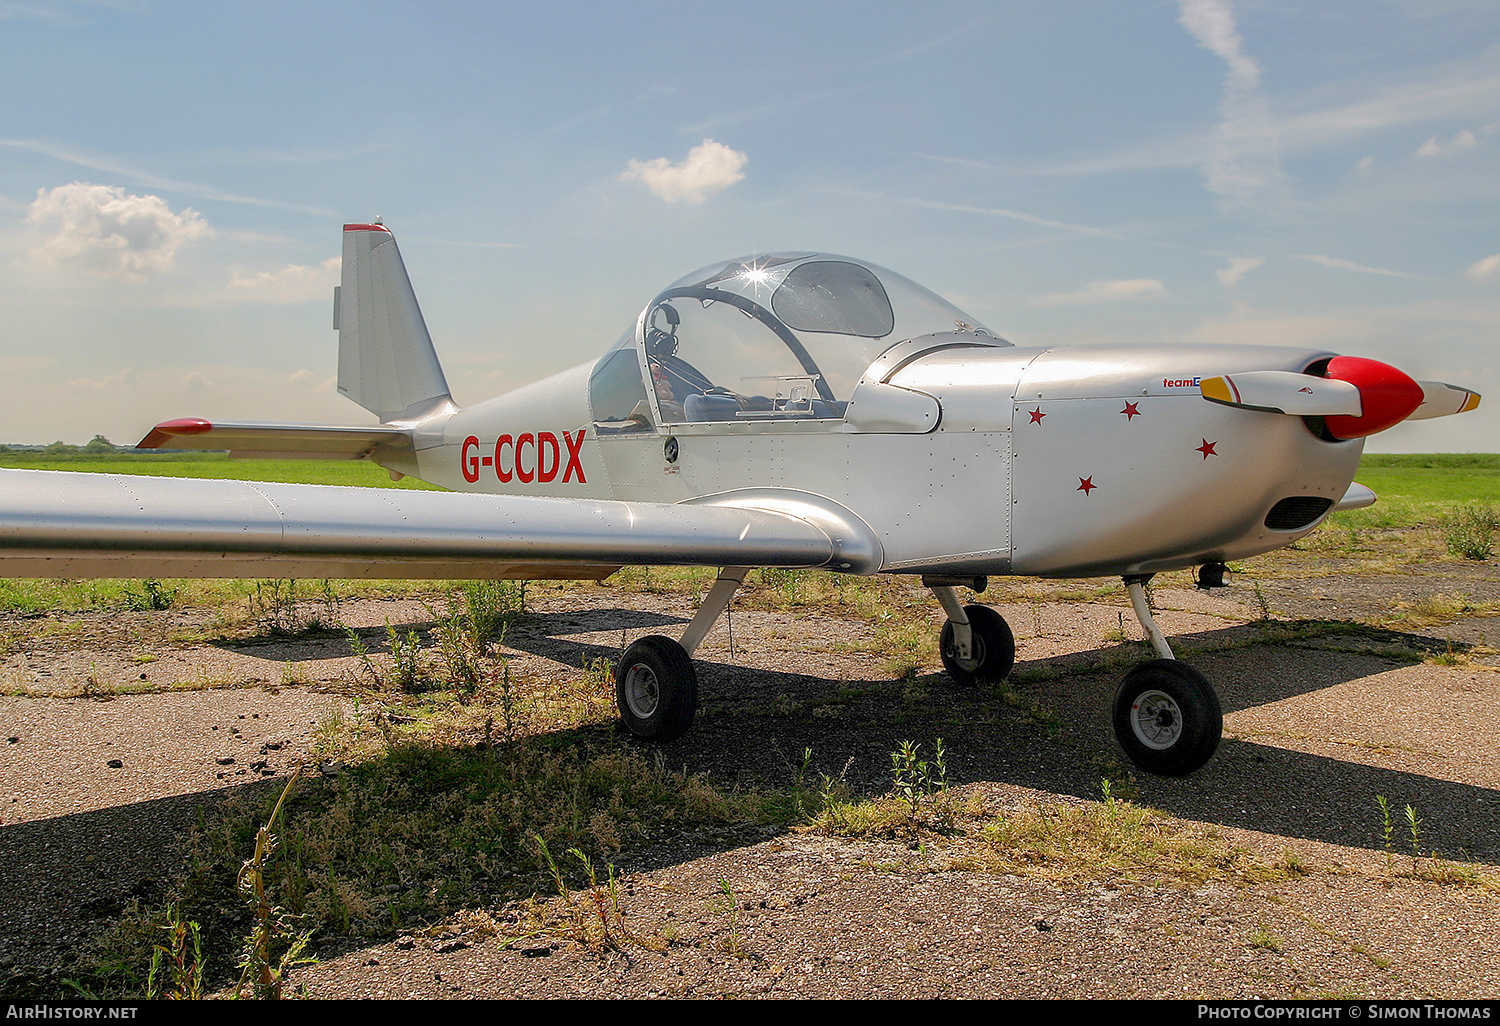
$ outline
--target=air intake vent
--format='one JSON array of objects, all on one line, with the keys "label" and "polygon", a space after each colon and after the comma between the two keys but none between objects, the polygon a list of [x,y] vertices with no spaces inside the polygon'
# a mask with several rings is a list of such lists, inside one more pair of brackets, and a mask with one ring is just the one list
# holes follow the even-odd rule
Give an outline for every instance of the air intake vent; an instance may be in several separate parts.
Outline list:
[{"label": "air intake vent", "polygon": [[1265,526],[1270,529],[1288,531],[1302,529],[1312,524],[1325,514],[1333,504],[1333,500],[1324,497],[1306,496],[1295,496],[1282,499],[1273,506],[1265,520]]}]

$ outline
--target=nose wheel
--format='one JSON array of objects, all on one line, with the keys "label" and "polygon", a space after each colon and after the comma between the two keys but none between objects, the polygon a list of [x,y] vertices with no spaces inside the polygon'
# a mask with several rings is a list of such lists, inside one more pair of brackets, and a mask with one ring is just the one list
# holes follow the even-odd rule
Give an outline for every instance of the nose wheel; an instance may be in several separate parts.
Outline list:
[{"label": "nose wheel", "polygon": [[1149,772],[1171,776],[1185,775],[1205,764],[1217,749],[1224,724],[1219,699],[1208,679],[1190,666],[1172,659],[1157,659],[1132,669],[1122,680],[1114,699],[1113,724],[1117,740],[1134,763]]}]

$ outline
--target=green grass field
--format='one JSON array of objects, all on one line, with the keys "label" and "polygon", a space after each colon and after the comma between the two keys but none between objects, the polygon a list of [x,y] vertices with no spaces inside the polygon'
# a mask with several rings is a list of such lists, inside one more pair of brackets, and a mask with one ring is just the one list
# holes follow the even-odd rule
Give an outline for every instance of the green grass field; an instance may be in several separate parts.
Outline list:
[{"label": "green grass field", "polygon": [[439,487],[411,478],[393,484],[386,470],[368,461],[340,460],[279,460],[231,459],[226,453],[121,453],[113,455],[49,455],[13,452],[0,454],[0,468],[57,470],[159,476],[271,481],[291,483],[432,489]]},{"label": "green grass field", "polygon": [[1500,454],[1371,454],[1364,457],[1356,479],[1384,498],[1421,502],[1462,503],[1475,501],[1500,502]]}]

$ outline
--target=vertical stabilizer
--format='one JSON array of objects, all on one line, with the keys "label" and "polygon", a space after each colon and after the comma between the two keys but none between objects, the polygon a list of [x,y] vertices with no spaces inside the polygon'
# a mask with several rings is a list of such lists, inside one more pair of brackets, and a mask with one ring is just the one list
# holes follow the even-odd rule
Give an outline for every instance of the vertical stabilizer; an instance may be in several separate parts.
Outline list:
[{"label": "vertical stabilizer", "polygon": [[336,320],[340,341],[338,379],[338,392],[378,415],[383,422],[417,418],[451,401],[448,387],[392,232],[381,224],[350,224],[344,226],[342,281],[336,300]]}]

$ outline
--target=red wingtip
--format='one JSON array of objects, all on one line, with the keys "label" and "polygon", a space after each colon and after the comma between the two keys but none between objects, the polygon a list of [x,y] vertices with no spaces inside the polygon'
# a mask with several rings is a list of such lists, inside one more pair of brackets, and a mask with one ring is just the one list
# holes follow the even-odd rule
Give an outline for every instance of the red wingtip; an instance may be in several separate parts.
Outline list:
[{"label": "red wingtip", "polygon": [[160,448],[174,436],[193,435],[201,434],[212,430],[213,426],[211,422],[200,418],[181,418],[160,423],[137,445],[137,449],[149,449]]},{"label": "red wingtip", "polygon": [[1402,371],[1378,361],[1357,357],[1337,356],[1329,362],[1325,377],[1346,381],[1357,386],[1360,391],[1362,416],[1331,416],[1324,419],[1329,434],[1341,440],[1367,436],[1390,427],[1404,420],[1420,406],[1424,398],[1422,387]]},{"label": "red wingtip", "polygon": [[343,229],[345,232],[358,231],[374,231],[390,233],[390,229],[380,224],[346,224]]}]

